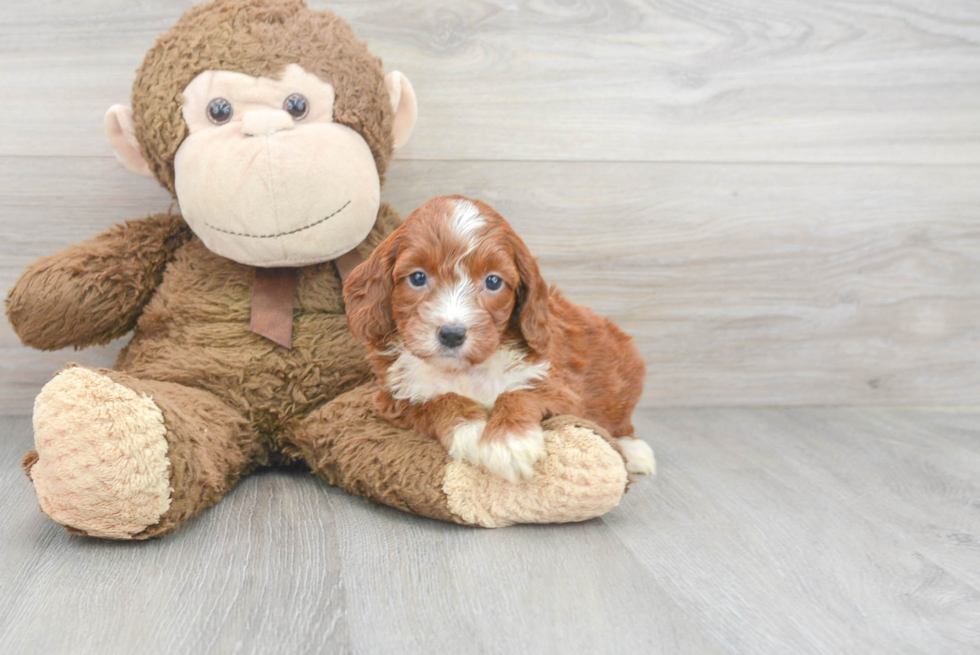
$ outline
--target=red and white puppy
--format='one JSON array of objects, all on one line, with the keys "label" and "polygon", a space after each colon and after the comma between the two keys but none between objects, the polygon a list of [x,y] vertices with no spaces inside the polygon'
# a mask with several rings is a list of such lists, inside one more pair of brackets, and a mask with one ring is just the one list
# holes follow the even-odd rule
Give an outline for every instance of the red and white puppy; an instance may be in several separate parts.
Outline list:
[{"label": "red and white puppy", "polygon": [[549,290],[525,244],[498,213],[483,202],[456,196],[433,198],[409,216],[347,279],[343,295],[351,331],[368,344],[369,360],[382,385],[377,400],[382,417],[397,426],[417,429],[439,440],[453,458],[467,460],[513,482],[532,475],[534,463],[546,454],[540,422],[551,415],[571,414],[593,420],[619,439],[631,472],[653,473],[654,455],[647,443],[635,438],[630,419],[643,387],[644,364],[632,340],[609,320],[565,299],[556,288]]}]

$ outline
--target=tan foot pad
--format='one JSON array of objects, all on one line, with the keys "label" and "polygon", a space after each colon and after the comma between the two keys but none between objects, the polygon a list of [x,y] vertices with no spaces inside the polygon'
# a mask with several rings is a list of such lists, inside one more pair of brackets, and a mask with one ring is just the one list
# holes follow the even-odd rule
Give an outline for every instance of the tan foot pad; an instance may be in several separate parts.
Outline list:
[{"label": "tan foot pad", "polygon": [[534,476],[516,484],[467,463],[453,460],[447,467],[443,488],[451,512],[467,523],[488,527],[501,527],[518,523],[556,523],[582,521],[603,515],[618,504],[625,490],[628,477],[623,458],[607,441],[588,428],[571,425],[567,425],[556,430],[544,432],[547,456],[536,464]]},{"label": "tan foot pad", "polygon": [[153,401],[93,370],[81,367],[71,367],[62,371],[44,387],[35,402],[33,417],[37,460],[30,472],[42,510],[54,521],[97,537],[127,539],[156,523],[170,505],[169,466],[163,414]]}]

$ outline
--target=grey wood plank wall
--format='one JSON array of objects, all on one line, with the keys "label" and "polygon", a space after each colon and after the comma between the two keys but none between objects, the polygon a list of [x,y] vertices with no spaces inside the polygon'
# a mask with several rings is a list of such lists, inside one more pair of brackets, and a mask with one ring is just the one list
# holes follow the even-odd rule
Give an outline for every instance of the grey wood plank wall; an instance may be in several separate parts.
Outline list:
[{"label": "grey wood plank wall", "polygon": [[[922,1],[743,0],[715,1],[357,2],[310,3],[340,12],[392,69],[407,73],[420,97],[420,124],[389,174],[385,198],[405,214],[433,194],[461,192],[488,200],[512,221],[540,257],[545,275],[573,298],[611,316],[636,336],[650,368],[645,405],[975,404],[980,395],[980,6],[972,0]],[[0,286],[7,289],[31,260],[118,222],[165,209],[171,200],[154,183],[129,176],[114,160],[101,132],[101,116],[110,103],[126,101],[133,74],[148,46],[192,1],[82,0],[73,3],[3,0],[0,13]],[[39,387],[67,360],[109,365],[119,345],[82,352],[39,353],[23,348],[6,323],[0,329],[0,414],[26,414]]]}]

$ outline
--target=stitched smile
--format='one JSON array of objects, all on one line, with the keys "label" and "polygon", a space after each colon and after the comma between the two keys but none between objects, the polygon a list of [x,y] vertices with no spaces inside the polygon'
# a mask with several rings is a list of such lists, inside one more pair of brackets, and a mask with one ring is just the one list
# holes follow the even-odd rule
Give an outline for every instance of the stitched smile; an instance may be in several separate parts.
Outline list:
[{"label": "stitched smile", "polygon": [[257,235],[227,230],[219,228],[205,222],[205,225],[209,228],[216,231],[231,235],[252,238],[261,238],[259,239],[273,238],[290,235],[312,228],[328,220],[342,211],[352,202],[349,199],[346,203],[334,212],[321,219],[302,227],[293,230],[272,234],[263,234]]}]

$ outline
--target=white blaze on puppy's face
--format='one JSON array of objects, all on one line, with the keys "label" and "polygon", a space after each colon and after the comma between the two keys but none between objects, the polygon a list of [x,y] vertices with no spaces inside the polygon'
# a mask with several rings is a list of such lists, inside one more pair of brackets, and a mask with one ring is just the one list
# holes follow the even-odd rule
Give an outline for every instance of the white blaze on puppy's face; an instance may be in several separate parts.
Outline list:
[{"label": "white blaze on puppy's face", "polygon": [[470,250],[476,246],[476,235],[478,231],[486,225],[486,220],[480,215],[479,210],[474,204],[466,200],[455,200],[455,210],[449,218],[449,221],[457,235],[463,240],[470,242]]},{"label": "white blaze on puppy's face", "polygon": [[423,311],[423,318],[432,325],[456,325],[469,328],[476,320],[479,309],[476,303],[476,287],[472,280],[465,274],[460,274],[448,285],[436,292],[433,299]]},{"label": "white blaze on puppy's face", "polygon": [[376,219],[380,203],[380,180],[372,152],[363,137],[349,127],[333,122],[334,87],[291,63],[279,79],[258,78],[228,71],[206,71],[197,76],[184,90],[182,112],[190,132],[177,151],[174,162],[176,192],[183,218],[211,251],[244,264],[256,266],[300,266],[330,260],[353,249],[367,236]]},{"label": "white blaze on puppy's face", "polygon": [[[467,200],[457,200],[454,204],[454,212],[445,218],[456,236],[464,245],[465,249],[452,266],[452,284],[444,284],[424,310],[424,319],[434,325],[452,325],[470,328],[478,321],[480,309],[477,303],[478,289],[466,268],[463,259],[473,251],[478,243],[478,231],[486,225],[485,219],[481,216],[477,207]],[[432,345],[435,352],[439,349],[437,337]]]}]

